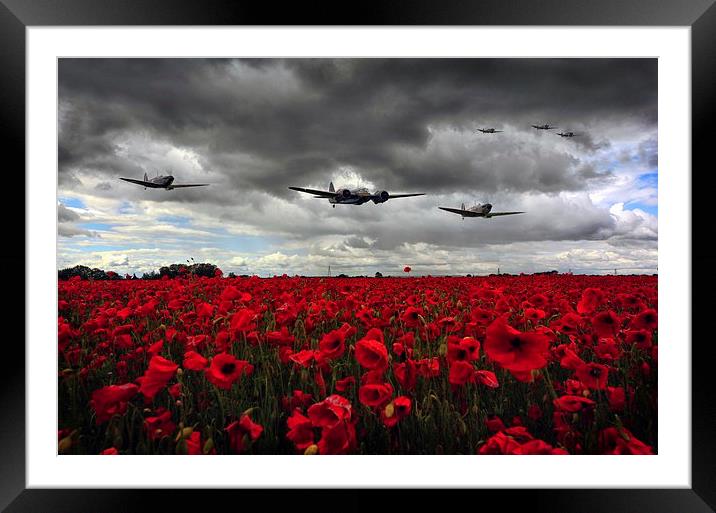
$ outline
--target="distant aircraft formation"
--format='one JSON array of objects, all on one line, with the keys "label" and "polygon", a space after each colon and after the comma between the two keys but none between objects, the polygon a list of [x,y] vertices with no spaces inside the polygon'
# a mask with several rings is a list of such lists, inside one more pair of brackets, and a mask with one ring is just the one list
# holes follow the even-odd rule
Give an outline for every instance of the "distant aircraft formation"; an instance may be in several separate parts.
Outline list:
[{"label": "distant aircraft formation", "polygon": [[[392,199],[422,196],[426,193],[411,193],[391,194],[385,190],[378,190],[372,193],[366,188],[361,187],[352,190],[344,187],[336,189],[331,181],[327,191],[293,186],[287,187],[291,190],[313,195],[316,199],[327,199],[334,209],[338,205],[362,205],[369,202],[376,204],[384,203]],[[143,180],[120,177],[121,180],[148,188],[171,190],[179,188],[202,187],[211,184],[175,184],[173,175],[159,175],[150,179],[145,172]],[[467,209],[463,202],[461,208],[437,207],[441,210],[460,215],[463,219],[467,217],[489,218],[501,216],[521,214],[526,213],[521,211],[507,212],[493,212],[491,203],[477,204]],[[505,132],[492,127],[476,128],[474,133],[492,134]],[[559,127],[546,123],[541,125],[531,124],[533,128],[540,130],[552,130]],[[562,138],[571,138],[581,135],[570,131],[555,133]]]},{"label": "distant aircraft formation", "polygon": [[[494,128],[490,127],[488,128],[478,128],[474,130],[474,133],[480,132],[486,134],[491,134],[504,132],[504,130],[498,130]],[[558,128],[557,126],[547,123],[542,125],[532,124],[531,127],[540,130],[552,130]],[[568,130],[567,132],[558,132],[556,135],[563,137],[570,138],[581,135]]]}]

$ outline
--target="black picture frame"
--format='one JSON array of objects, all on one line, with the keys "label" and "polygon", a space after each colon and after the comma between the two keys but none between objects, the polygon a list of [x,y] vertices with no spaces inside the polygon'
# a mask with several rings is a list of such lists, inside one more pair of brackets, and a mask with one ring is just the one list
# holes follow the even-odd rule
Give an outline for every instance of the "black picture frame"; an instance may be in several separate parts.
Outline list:
[{"label": "black picture frame", "polygon": [[[8,179],[25,170],[25,29],[30,26],[97,25],[452,25],[690,26],[692,43],[692,206],[692,238],[692,296],[692,325],[684,325],[684,344],[692,332],[692,487],[688,489],[548,489],[450,491],[452,505],[467,500],[486,505],[494,501],[514,507],[528,507],[530,511],[621,512],[706,512],[716,510],[716,401],[711,378],[713,362],[708,353],[713,338],[704,330],[708,322],[714,290],[715,257],[708,254],[711,212],[714,172],[707,167],[713,142],[716,99],[716,7],[713,0],[568,0],[492,0],[469,3],[457,0],[364,1],[351,6],[338,2],[295,2],[279,7],[267,2],[147,0],[0,0],[0,128],[4,132],[0,142]],[[7,322],[3,346],[0,435],[0,507],[9,512],[141,511],[154,508],[158,499],[163,510],[185,510],[190,495],[205,494],[210,500],[245,505],[254,500],[278,497],[274,490],[137,490],[25,489],[25,365],[24,330],[19,322]],[[316,501],[349,509],[408,507],[425,502],[433,491],[319,490],[296,490],[289,492],[292,509],[314,509]],[[7,289],[2,299],[5,315],[16,316],[25,290],[24,276],[33,271],[25,265],[25,223],[6,222],[13,249],[0,254],[0,264]],[[25,194],[32,194],[32,183],[10,179],[12,194],[24,212]],[[26,322],[32,306],[23,302]],[[54,180],[54,170],[48,170],[48,179]]]}]

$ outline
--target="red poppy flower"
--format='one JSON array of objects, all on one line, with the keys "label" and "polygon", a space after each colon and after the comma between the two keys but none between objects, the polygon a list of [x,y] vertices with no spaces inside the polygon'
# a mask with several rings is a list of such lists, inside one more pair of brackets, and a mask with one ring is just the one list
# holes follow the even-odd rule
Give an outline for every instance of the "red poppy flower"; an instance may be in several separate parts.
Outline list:
[{"label": "red poppy flower", "polygon": [[553,400],[553,402],[556,409],[569,412],[577,412],[586,406],[593,406],[596,402],[582,396],[566,395]]},{"label": "red poppy flower", "polygon": [[536,439],[525,442],[520,448],[520,454],[527,455],[562,455],[569,454],[567,451],[561,448],[555,448],[542,440]]},{"label": "red poppy flower", "polygon": [[652,448],[648,445],[637,439],[630,431],[625,428],[608,427],[601,431],[599,435],[599,444],[602,454],[625,455],[649,455],[653,454]]},{"label": "red poppy flower", "polygon": [[144,375],[136,380],[140,383],[140,392],[146,397],[151,400],[160,390],[164,388],[170,379],[175,375],[178,365],[160,356],[153,356],[150,361],[147,369]]},{"label": "red poppy flower", "polygon": [[243,375],[250,375],[253,371],[253,366],[246,361],[236,359],[233,355],[225,353],[220,353],[213,358],[209,367],[205,372],[206,378],[212,383],[219,388],[229,390],[233,384],[237,380]]},{"label": "red poppy flower", "polygon": [[359,388],[359,399],[362,404],[371,408],[376,408],[385,405],[391,400],[393,393],[393,387],[388,383],[383,383],[381,384],[370,384],[364,385]]},{"label": "red poppy flower", "polygon": [[172,435],[176,427],[175,423],[172,421],[171,412],[163,408],[157,410],[156,415],[145,418],[145,427],[148,437],[152,440],[157,440],[163,437]]},{"label": "red poppy flower", "polygon": [[367,369],[375,370],[376,369],[385,369],[388,365],[388,354],[386,346],[381,342],[364,338],[356,343],[355,348],[355,355],[356,359],[361,366]]},{"label": "red poppy flower", "polygon": [[595,288],[586,288],[582,294],[581,299],[577,305],[577,312],[581,314],[587,314],[591,313],[604,302],[605,295],[602,290]]},{"label": "red poppy flower", "polygon": [[383,408],[380,411],[381,419],[384,425],[389,428],[393,427],[401,420],[405,418],[410,414],[412,407],[411,399],[405,396],[399,396]]},{"label": "red poppy flower", "polygon": [[339,395],[335,394],[329,396],[321,402],[313,405],[308,409],[308,416],[311,420],[314,426],[319,427],[323,427],[332,426],[345,420],[350,420],[351,414],[351,402]]},{"label": "red poppy flower", "polygon": [[415,387],[417,379],[417,371],[415,362],[409,359],[404,362],[393,365],[393,372],[398,382],[404,391],[409,391]]},{"label": "red poppy flower", "polygon": [[563,350],[563,356],[560,361],[560,365],[564,368],[574,370],[584,365],[585,362],[573,351],[564,345]]},{"label": "red poppy flower", "polygon": [[487,370],[476,370],[475,373],[475,377],[478,383],[480,383],[490,388],[499,388],[499,383],[496,376],[494,372]]},{"label": "red poppy flower", "polygon": [[190,370],[195,371],[201,371],[205,369],[208,363],[208,360],[198,353],[194,351],[189,351],[185,353],[184,358],[183,367]]},{"label": "red poppy flower", "polygon": [[503,367],[512,371],[522,372],[544,367],[547,362],[545,357],[549,347],[549,339],[543,334],[534,332],[530,333],[522,333],[508,325],[504,318],[498,318],[487,328],[487,335],[484,346],[485,352],[489,358],[498,363]]},{"label": "red poppy flower", "polygon": [[420,322],[420,318],[423,314],[422,310],[413,306],[409,306],[403,313],[400,318],[407,328],[414,328],[418,326]]},{"label": "red poppy flower", "polygon": [[524,312],[524,318],[529,321],[530,321],[534,324],[538,323],[541,320],[545,318],[546,314],[544,310],[532,308],[527,308]]},{"label": "red poppy flower", "polygon": [[335,387],[338,392],[345,392],[349,388],[355,385],[355,376],[349,376],[335,382]]},{"label": "red poppy flower", "polygon": [[319,350],[323,358],[330,360],[339,358],[345,353],[345,330],[337,329],[332,331],[331,331],[324,335],[319,343]]},{"label": "red poppy flower", "polygon": [[350,422],[342,422],[331,426],[323,427],[321,434],[321,438],[317,444],[320,454],[346,454],[350,452],[355,448],[356,442],[356,438],[355,427]]},{"label": "red poppy flower", "polygon": [[314,360],[317,352],[313,350],[308,349],[304,350],[291,354],[288,359],[303,367],[308,368]]},{"label": "red poppy flower", "polygon": [[263,432],[263,428],[260,424],[254,423],[248,415],[245,414],[241,416],[239,421],[235,421],[228,425],[224,430],[228,433],[230,449],[235,453],[243,453],[247,448],[247,443],[249,439],[253,441],[257,440]]},{"label": "red poppy flower", "polygon": [[199,455],[203,454],[202,449],[203,449],[202,445],[201,434],[199,431],[193,431],[189,437],[185,439],[187,454],[192,455]]},{"label": "red poppy flower", "polygon": [[606,389],[609,368],[604,365],[592,362],[586,363],[576,369],[575,374],[580,381],[586,386],[591,389],[597,389],[602,390]]},{"label": "red poppy flower", "polygon": [[236,332],[245,333],[253,330],[257,328],[255,322],[256,315],[255,312],[247,308],[244,308],[233,314],[230,321],[230,327],[233,333],[238,333]]},{"label": "red poppy flower", "polygon": [[650,330],[644,329],[637,330],[632,330],[626,331],[625,342],[630,345],[636,344],[641,350],[646,350],[652,346],[652,335]]},{"label": "red poppy flower", "polygon": [[101,452],[100,451],[100,455],[117,455],[119,454],[118,450],[114,447],[109,447],[111,448],[106,449]]},{"label": "red poppy flower", "polygon": [[652,309],[646,309],[638,314],[632,319],[630,323],[630,327],[637,330],[642,329],[655,330],[658,326],[658,315],[656,310]]},{"label": "red poppy flower", "polygon": [[123,415],[126,411],[128,401],[138,392],[139,387],[131,382],[123,385],[109,385],[94,391],[90,403],[90,407],[94,409],[96,417],[96,423],[100,424],[108,420],[116,414]]},{"label": "red poppy flower", "polygon": [[286,436],[295,446],[299,450],[303,450],[314,444],[314,440],[313,425],[310,419],[304,416],[299,409],[295,409],[287,421],[288,428],[288,432]]},{"label": "red poppy flower", "polygon": [[494,433],[502,431],[506,428],[502,420],[498,416],[491,414],[486,417],[485,422],[487,428],[490,433]]},{"label": "red poppy flower", "polygon": [[462,386],[469,382],[475,382],[475,370],[471,363],[464,361],[458,361],[453,362],[450,366],[448,379],[450,384],[458,386]]},{"label": "red poppy flower", "polygon": [[489,438],[479,449],[479,454],[520,454],[520,444],[511,437],[502,432],[498,432],[498,433]]},{"label": "red poppy flower", "polygon": [[597,335],[602,338],[614,338],[618,333],[620,329],[621,320],[613,311],[606,311],[598,314],[592,318],[592,327]]},{"label": "red poppy flower", "polygon": [[620,412],[624,410],[626,402],[626,396],[625,391],[623,387],[607,387],[607,395],[611,411],[616,412]]},{"label": "red poppy flower", "polygon": [[435,357],[431,358],[427,358],[416,361],[417,374],[425,378],[429,378],[436,377],[440,375],[440,363],[439,358]]}]

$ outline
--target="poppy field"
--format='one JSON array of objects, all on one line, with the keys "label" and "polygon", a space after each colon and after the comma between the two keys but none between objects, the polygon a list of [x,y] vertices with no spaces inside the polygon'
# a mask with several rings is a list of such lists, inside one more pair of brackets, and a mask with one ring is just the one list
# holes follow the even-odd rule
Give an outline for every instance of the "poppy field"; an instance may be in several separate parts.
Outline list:
[{"label": "poppy field", "polygon": [[657,454],[657,276],[503,275],[480,277],[330,278],[278,277],[224,278],[218,270],[214,278],[190,276],[158,280],[60,280],[58,294],[58,454],[556,454]]}]

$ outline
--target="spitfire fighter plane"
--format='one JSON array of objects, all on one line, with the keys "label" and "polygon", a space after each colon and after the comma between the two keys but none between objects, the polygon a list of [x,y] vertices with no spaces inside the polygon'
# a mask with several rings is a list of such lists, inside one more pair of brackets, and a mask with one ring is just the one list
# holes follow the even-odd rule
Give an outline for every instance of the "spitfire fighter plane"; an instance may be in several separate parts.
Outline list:
[{"label": "spitfire fighter plane", "polygon": [[360,188],[353,190],[343,188],[335,189],[331,181],[328,191],[324,191],[297,187],[289,187],[289,189],[304,193],[313,194],[315,198],[319,198],[328,199],[334,209],[337,204],[342,204],[361,205],[371,200],[374,204],[384,203],[390,199],[418,196],[424,195],[426,193],[398,194],[390,194],[386,191],[377,191],[372,194],[365,188]]},{"label": "spitfire fighter plane", "polygon": [[159,175],[150,179],[146,172],[144,175],[144,180],[140,180],[120,177],[121,180],[143,186],[145,189],[150,188],[159,188],[167,190],[170,190],[178,188],[197,187],[211,185],[209,184],[174,184],[174,176],[170,175]]},{"label": "spitfire fighter plane", "polygon": [[577,136],[579,136],[579,134],[574,134],[576,133],[569,131],[571,132],[560,132],[556,134],[562,137],[566,137],[569,138]]},{"label": "spitfire fighter plane", "polygon": [[472,207],[466,209],[464,202],[459,209],[443,207],[437,207],[440,209],[449,212],[461,215],[463,219],[466,217],[479,217],[490,218],[496,216],[501,216],[525,213],[526,212],[492,212],[492,205],[488,203],[484,204],[478,204]]},{"label": "spitfire fighter plane", "polygon": [[534,128],[542,130],[548,130],[558,128],[558,127],[551,125],[547,123],[548,124],[540,125],[530,125]]},{"label": "spitfire fighter plane", "polygon": [[494,128],[479,128],[474,131],[478,132],[477,131],[484,133],[497,133],[504,132],[501,130],[497,130]]}]

